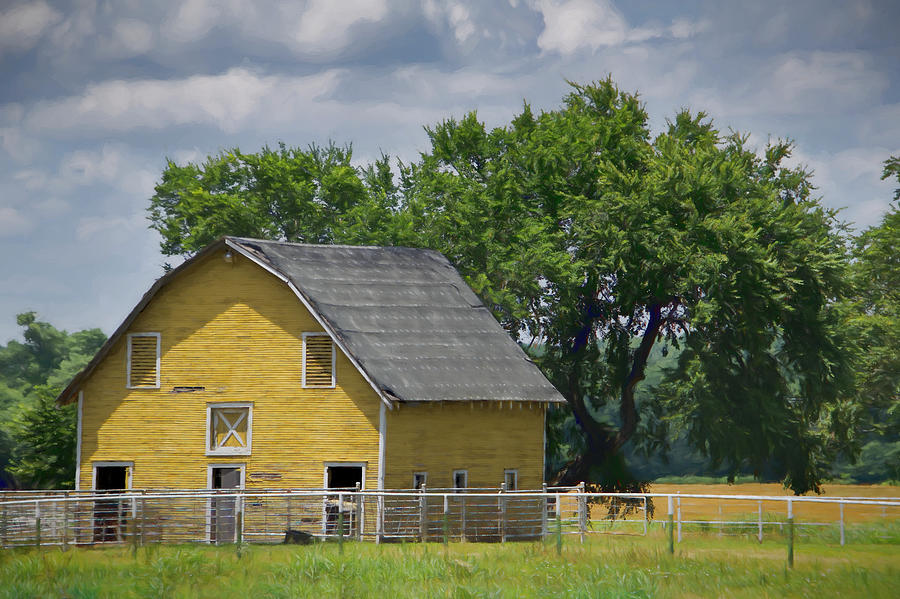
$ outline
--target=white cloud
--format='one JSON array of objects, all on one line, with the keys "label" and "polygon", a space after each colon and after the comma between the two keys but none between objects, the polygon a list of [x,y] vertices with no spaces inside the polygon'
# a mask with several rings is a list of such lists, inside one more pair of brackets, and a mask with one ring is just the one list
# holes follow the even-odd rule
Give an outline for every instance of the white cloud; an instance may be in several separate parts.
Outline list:
[{"label": "white cloud", "polygon": [[571,54],[585,46],[594,50],[600,47],[618,45],[626,41],[628,26],[623,15],[610,3],[605,0],[569,0],[561,2],[553,0],[540,0],[537,6],[543,15],[545,26],[537,41],[539,47],[546,52],[554,51],[564,55]]},{"label": "white cloud", "polygon": [[216,3],[211,0],[188,0],[177,5],[177,11],[163,24],[163,30],[168,36],[177,41],[182,42],[196,41],[206,36],[224,14],[220,3]]},{"label": "white cloud", "polygon": [[19,210],[11,206],[0,206],[0,238],[7,237],[20,236],[28,233],[33,229],[34,223]]},{"label": "white cloud", "polygon": [[352,28],[358,24],[378,22],[385,18],[388,13],[388,3],[384,0],[345,0],[341,2],[330,0],[310,0],[296,25],[293,38],[296,47],[303,52],[317,54],[329,54],[342,49],[352,41],[351,34]]},{"label": "white cloud", "polygon": [[35,2],[16,5],[3,12],[0,12],[0,50],[7,48],[17,51],[22,51],[30,49],[35,46],[47,30],[61,20],[61,14],[42,0]]},{"label": "white cloud", "polygon": [[132,236],[137,232],[143,232],[147,226],[145,213],[140,212],[125,216],[88,216],[80,218],[76,226],[76,237],[81,242],[94,241],[98,238],[102,238],[103,242],[111,246],[127,244]]},{"label": "white cloud", "polygon": [[691,94],[690,105],[707,109],[714,115],[727,118],[751,116],[759,117],[776,115],[811,118],[824,118],[828,115],[858,114],[880,104],[882,96],[889,84],[889,78],[876,68],[871,56],[862,51],[832,52],[794,52],[778,55],[750,72],[741,85],[729,88],[724,86],[697,88]]},{"label": "white cloud", "polygon": [[470,39],[476,32],[476,26],[469,7],[461,2],[438,2],[434,0],[426,0],[423,5],[423,12],[425,16],[432,24],[440,25],[446,22],[449,26],[457,43],[463,43]]},{"label": "white cloud", "polygon": [[870,68],[870,61],[867,55],[861,52],[813,52],[808,54],[790,54],[781,58],[774,66],[767,91],[777,95],[779,104],[805,111],[817,108],[823,108],[836,101],[843,105],[865,104],[875,99],[873,95],[881,93],[888,85],[887,77]]},{"label": "white cloud", "polygon": [[545,53],[555,52],[565,56],[571,55],[584,48],[596,51],[601,48],[631,43],[639,43],[658,38],[668,38],[683,39],[691,37],[708,29],[709,23],[704,20],[695,22],[685,18],[677,18],[669,28],[653,26],[630,27],[622,13],[608,0],[536,0],[534,6],[543,16],[544,28],[537,40],[538,47]]},{"label": "white cloud", "polygon": [[853,147],[837,151],[814,149],[798,146],[786,164],[794,166],[802,165],[814,172],[812,180],[817,189],[815,193],[823,198],[824,203],[833,208],[844,208],[839,217],[855,224],[857,231],[877,223],[892,198],[892,182],[880,180],[884,160],[900,151],[900,146],[888,147]]},{"label": "white cloud", "polygon": [[252,125],[255,119],[276,123],[292,118],[334,88],[340,71],[332,70],[305,77],[264,76],[244,68],[234,68],[220,75],[198,75],[182,79],[116,80],[90,85],[81,94],[57,100],[38,102],[26,115],[25,122],[28,127],[49,134],[71,130],[112,131],[127,131],[141,129],[159,129],[176,125],[196,125],[213,126],[229,133]]},{"label": "white cloud", "polygon": [[97,5],[96,0],[81,0],[76,2],[72,11],[67,14],[65,19],[53,28],[50,34],[50,39],[56,53],[64,55],[69,52],[80,50],[85,43],[93,39],[96,33],[96,24],[99,20],[97,14]]},{"label": "white cloud", "polygon": [[152,28],[146,23],[137,19],[126,18],[118,20],[113,27],[114,36],[117,48],[123,50],[119,55],[120,58],[145,54],[153,48],[153,44],[154,36]]},{"label": "white cloud", "polygon": [[19,163],[26,163],[33,159],[39,152],[41,146],[39,141],[30,136],[24,134],[20,127],[0,127],[0,146],[13,161]]}]

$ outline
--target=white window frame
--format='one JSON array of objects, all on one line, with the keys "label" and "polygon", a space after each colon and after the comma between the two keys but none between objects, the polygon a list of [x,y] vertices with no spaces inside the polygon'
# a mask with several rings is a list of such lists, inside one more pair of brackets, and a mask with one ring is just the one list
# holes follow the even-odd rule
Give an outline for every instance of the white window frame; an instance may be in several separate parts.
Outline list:
[{"label": "white window frame", "polygon": [[[336,345],[330,335],[325,332],[307,332],[302,334],[301,379],[302,388],[308,388],[312,389],[321,388],[336,388]],[[307,361],[306,357],[307,349],[307,344],[306,342],[308,337],[328,337],[331,341],[331,367],[332,373],[330,385],[308,385],[306,379],[306,369]]]},{"label": "white window frame", "polygon": [[426,486],[427,484],[428,473],[425,471],[413,472],[413,482],[412,489],[417,489],[416,484],[416,477],[422,477],[422,486]]},{"label": "white window frame", "polygon": [[100,467],[126,467],[126,489],[128,490],[132,489],[132,485],[134,470],[134,461],[94,461],[92,464],[92,478],[91,489],[96,491],[97,475],[97,469]]},{"label": "white window frame", "polygon": [[[504,483],[507,484],[506,490],[510,491],[514,491],[518,490],[519,481],[518,470],[516,469],[504,469]],[[512,488],[509,487],[508,482],[508,476],[512,475],[514,483]]]},{"label": "white window frame", "polygon": [[[128,333],[127,338],[126,373],[126,389],[159,389],[161,385],[161,371],[160,367],[161,357],[161,333],[155,332],[140,332],[136,333]],[[132,346],[132,339],[135,337],[156,337],[156,378],[155,385],[131,385],[131,378]]]},{"label": "white window frame", "polygon": [[323,489],[328,489],[328,469],[331,467],[361,467],[362,471],[361,490],[366,489],[365,484],[367,472],[367,462],[352,462],[330,461],[328,462],[324,462],[323,473]]},{"label": "white window frame", "polygon": [[[253,402],[212,402],[207,404],[206,417],[205,450],[205,455],[212,456],[251,455],[252,439],[252,430]],[[238,408],[247,408],[247,433],[244,447],[224,447],[213,449],[211,448],[213,431],[212,424],[213,410],[220,409],[236,409]],[[211,466],[224,466],[219,464],[214,464]]]},{"label": "white window frame", "polygon": [[239,489],[245,489],[246,479],[246,463],[211,463],[207,465],[207,489],[212,491],[213,477],[213,470],[217,468],[235,468],[240,470],[240,485]]},{"label": "white window frame", "polygon": [[[454,490],[464,491],[469,488],[468,485],[468,469],[458,469],[452,471],[451,485]],[[456,487],[457,474],[462,474],[464,478],[464,487]]]}]

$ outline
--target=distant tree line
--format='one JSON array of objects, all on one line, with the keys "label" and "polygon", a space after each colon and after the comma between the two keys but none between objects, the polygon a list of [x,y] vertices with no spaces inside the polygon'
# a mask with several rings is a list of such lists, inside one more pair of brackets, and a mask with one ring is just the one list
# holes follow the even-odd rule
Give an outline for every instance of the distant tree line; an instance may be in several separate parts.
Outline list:
[{"label": "distant tree line", "polygon": [[106,339],[100,328],[69,333],[39,320],[33,311],[17,315],[17,323],[23,328],[22,341],[13,340],[0,348],[0,488],[72,488],[74,484],[76,410],[74,404],[59,408],[55,403],[56,397],[75,374],[87,364]]},{"label": "distant tree line", "polygon": [[[440,250],[451,260],[510,335],[521,341],[568,402],[548,419],[548,478],[563,483],[585,480],[607,489],[637,490],[661,468],[697,467],[732,478],[744,474],[782,481],[797,493],[817,490],[831,475],[862,476],[859,464],[888,478],[898,478],[900,358],[897,205],[893,203],[881,223],[855,236],[815,195],[809,172],[787,164],[792,144],[778,140],[759,150],[748,147],[746,135],[720,133],[706,114],[681,111],[654,137],[643,104],[609,79],[586,85],[574,84],[558,108],[537,113],[527,104],[505,125],[490,130],[472,113],[425,127],[431,147],[409,164],[383,156],[367,166],[353,164],[351,146],[267,147],[249,154],[234,147],[195,163],[168,163],[149,203],[150,226],[161,234],[163,255],[187,257],[224,234],[301,242],[418,246]],[[883,177],[900,180],[900,161],[886,160]]]}]

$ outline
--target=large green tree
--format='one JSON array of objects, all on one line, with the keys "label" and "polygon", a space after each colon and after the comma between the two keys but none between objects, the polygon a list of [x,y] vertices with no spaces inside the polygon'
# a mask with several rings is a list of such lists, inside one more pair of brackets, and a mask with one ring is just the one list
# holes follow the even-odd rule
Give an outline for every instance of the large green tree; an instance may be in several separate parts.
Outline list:
[{"label": "large green tree", "polygon": [[900,198],[900,158],[890,157],[884,164],[882,179],[895,179],[898,185],[894,192],[894,202],[879,224],[866,229],[855,239],[854,258],[851,269],[854,293],[846,304],[848,330],[856,344],[857,353],[856,372],[863,446],[858,463],[842,465],[838,471],[864,483],[888,479],[900,480],[900,214],[896,203]]},{"label": "large green tree", "polygon": [[[235,167],[229,152],[200,165],[169,165],[151,202],[150,225],[164,233],[163,250],[167,255],[194,251],[215,236],[227,233],[306,241],[395,243],[435,248],[446,253],[512,336],[531,342],[541,367],[568,399],[568,408],[553,417],[575,423],[567,442],[556,445],[569,451],[557,477],[560,482],[595,481],[609,488],[634,488],[621,454],[624,444],[637,442],[650,452],[664,448],[667,429],[679,429],[694,447],[730,471],[773,469],[798,493],[817,488],[831,455],[851,436],[841,392],[849,383],[846,352],[833,305],[846,293],[846,242],[833,215],[812,196],[808,173],[784,165],[792,146],[778,142],[757,153],[738,135],[722,136],[704,114],[678,113],[664,132],[653,138],[642,102],[608,80],[573,88],[558,109],[535,114],[528,105],[505,126],[487,129],[474,113],[427,128],[431,148],[410,164],[400,164],[397,187],[385,160],[356,172],[358,196],[341,205],[321,177],[316,200],[292,203],[283,214],[257,208],[275,202],[282,188],[262,184],[252,165],[273,153],[268,149]],[[665,354],[670,347],[679,349],[678,359],[651,393],[638,394],[652,357]],[[223,160],[241,183],[220,187],[217,164]],[[313,223],[310,234],[282,224]],[[283,148],[276,154],[289,157],[298,151]]]},{"label": "large green tree", "polygon": [[388,243],[390,227],[387,222],[397,201],[387,156],[365,169],[358,169],[351,164],[352,152],[350,147],[312,145],[307,150],[289,148],[282,144],[277,149],[265,148],[257,153],[245,153],[236,148],[210,157],[204,163],[180,165],[169,161],[152,198],[149,210],[151,226],[162,234],[161,248],[164,254],[188,256],[224,234],[312,243]]},{"label": "large green tree", "polygon": [[94,355],[107,338],[98,328],[69,333],[39,320],[33,311],[17,315],[17,322],[23,329],[23,341],[13,340],[0,348],[0,485],[28,488],[67,488],[73,484],[75,465],[75,409],[73,405],[57,407],[54,401],[56,396],[68,382]]}]

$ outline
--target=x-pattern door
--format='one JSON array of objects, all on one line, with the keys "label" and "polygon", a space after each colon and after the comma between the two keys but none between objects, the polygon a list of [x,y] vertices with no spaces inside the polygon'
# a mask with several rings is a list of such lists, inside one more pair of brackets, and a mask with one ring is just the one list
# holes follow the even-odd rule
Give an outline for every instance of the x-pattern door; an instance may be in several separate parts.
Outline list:
[{"label": "x-pattern door", "polygon": [[229,441],[233,436],[239,447],[246,447],[246,440],[241,433],[240,428],[247,416],[247,410],[243,409],[228,410],[226,409],[218,409],[214,411],[215,423],[215,428],[217,440],[216,445],[220,447],[227,447]]}]

